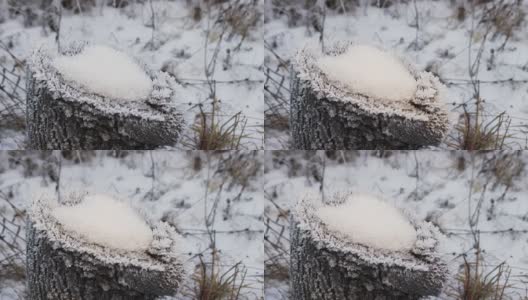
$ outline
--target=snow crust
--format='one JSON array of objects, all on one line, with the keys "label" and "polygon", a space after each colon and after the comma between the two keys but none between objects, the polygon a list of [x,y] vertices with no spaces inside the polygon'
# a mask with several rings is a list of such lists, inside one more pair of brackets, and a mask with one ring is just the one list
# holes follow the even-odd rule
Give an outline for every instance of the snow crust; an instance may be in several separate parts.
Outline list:
[{"label": "snow crust", "polygon": [[322,206],[317,209],[316,214],[328,228],[329,230],[343,233],[353,241],[368,246],[395,251],[412,249],[417,239],[416,231],[409,221],[398,209],[383,201],[371,195],[359,194],[352,194],[347,197],[345,202],[339,205],[333,206]]},{"label": "snow crust", "polygon": [[125,54],[110,47],[98,45],[86,46],[79,54],[72,56],[61,56],[54,59],[53,64],[58,71],[66,80],[78,83],[90,92],[98,94],[118,100],[138,101],[147,99],[153,89],[153,85],[152,81],[144,70],[131,58]]},{"label": "snow crust", "polygon": [[323,56],[317,60],[317,64],[322,71],[327,75],[330,80],[342,82],[353,91],[376,98],[397,101],[403,101],[412,99],[417,89],[417,82],[405,66],[393,55],[371,46],[365,45],[355,45],[349,47],[344,53],[334,56]]},{"label": "snow crust", "polygon": [[67,231],[74,232],[78,234],[89,242],[117,249],[133,251],[139,251],[148,249],[153,239],[153,232],[147,224],[132,207],[125,203],[108,196],[98,194],[96,195],[89,195],[84,198],[82,202],[71,206],[59,206],[54,208],[51,213],[57,220]]}]

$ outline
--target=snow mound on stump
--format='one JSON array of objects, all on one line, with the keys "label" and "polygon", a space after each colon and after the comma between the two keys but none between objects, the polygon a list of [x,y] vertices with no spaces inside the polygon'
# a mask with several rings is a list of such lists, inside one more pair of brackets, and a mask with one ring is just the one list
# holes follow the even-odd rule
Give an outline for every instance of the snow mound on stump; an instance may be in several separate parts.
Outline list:
[{"label": "snow mound on stump", "polygon": [[353,91],[377,98],[391,100],[410,100],[414,95],[417,89],[417,83],[413,76],[401,62],[394,56],[375,47],[364,45],[350,46],[344,53],[336,56],[324,56],[318,59],[317,64],[322,71],[327,75],[330,80],[344,83]]},{"label": "snow mound on stump", "polygon": [[439,79],[429,72],[420,72],[404,58],[400,59],[401,63],[416,82],[416,92],[409,100],[393,100],[383,99],[357,92],[341,81],[333,81],[322,71],[316,62],[325,57],[337,57],[346,53],[350,47],[354,47],[354,43],[349,41],[338,41],[322,50],[319,45],[308,44],[299,50],[292,60],[292,74],[290,106],[290,123],[293,148],[306,150],[313,149],[416,149],[440,144],[449,130],[449,121],[445,98],[444,88]]},{"label": "snow mound on stump", "polygon": [[88,196],[83,193],[73,193],[62,198],[62,204],[58,203],[56,198],[41,197],[34,201],[28,213],[27,248],[28,293],[30,299],[40,299],[44,298],[63,299],[153,299],[157,296],[172,295],[188,280],[192,266],[186,258],[187,254],[181,251],[187,248],[185,239],[176,232],[175,228],[164,222],[154,222],[145,215],[145,220],[152,230],[152,241],[146,251],[132,251],[113,248],[90,242],[77,233],[66,230],[53,215],[53,211],[60,206],[75,206],[83,202]]},{"label": "snow mound on stump", "polygon": [[77,233],[89,242],[113,248],[132,251],[139,251],[148,249],[153,239],[153,235],[152,231],[145,221],[128,205],[125,203],[104,195],[91,195],[85,197],[82,202],[71,206],[60,206],[53,209],[52,214],[57,220],[68,231]]},{"label": "snow mound on stump", "polygon": [[398,209],[375,197],[368,195],[349,195],[343,204],[335,206],[324,206],[319,208],[316,212],[319,217],[329,230],[336,231],[343,233],[355,242],[380,249],[395,250],[408,250],[412,248],[416,241],[416,231],[405,216]]},{"label": "snow mound on stump", "polygon": [[[331,230],[318,215],[322,208],[329,207],[343,208],[355,194],[347,193],[339,193],[323,200],[317,195],[306,195],[300,200],[292,211],[290,270],[291,294],[293,299],[321,299],[325,300],[366,299],[421,299],[426,296],[439,294],[448,274],[447,266],[438,250],[439,241],[442,236],[438,229],[429,222],[418,222],[409,215],[408,220],[415,230],[416,239],[411,249],[397,251],[369,246],[352,240],[345,232]],[[374,217],[377,222],[384,223],[384,213]],[[359,202],[373,199],[359,197]]]},{"label": "snow mound on stump", "polygon": [[[417,270],[421,270],[428,269],[428,263],[439,259],[437,251],[439,240],[443,237],[439,230],[429,222],[416,220],[410,216],[406,215],[406,219],[415,231],[415,240],[410,249],[396,251],[391,249],[379,248],[364,244],[352,239],[346,232],[332,230],[320,216],[320,212],[327,207],[335,207],[339,209],[348,202],[349,198],[354,199],[355,194],[347,192],[337,192],[323,202],[317,196],[309,194],[302,197],[297,203],[292,212],[292,222],[302,231],[317,243],[319,248],[325,248],[334,251],[356,255],[361,259],[374,264],[394,265],[398,265]],[[384,220],[377,216],[375,220],[384,225]],[[416,256],[420,256],[420,261],[416,261]],[[397,209],[390,207],[400,213]]]},{"label": "snow mound on stump", "polygon": [[183,115],[179,107],[181,101],[176,80],[165,72],[152,70],[140,60],[135,60],[149,77],[153,86],[149,97],[143,101],[121,101],[88,91],[79,83],[65,80],[53,64],[56,58],[62,56],[77,56],[91,45],[85,41],[74,41],[57,51],[55,45],[44,45],[36,49],[28,60],[27,97],[27,126],[29,147],[33,149],[138,149],[152,149],[162,146],[172,146],[178,141],[185,122]]},{"label": "snow mound on stump", "polygon": [[61,75],[62,74],[66,80],[75,82],[82,86],[90,92],[115,99],[133,101],[144,100],[149,96],[153,89],[153,85],[152,81],[146,73],[134,60],[123,53],[112,48],[104,46],[95,45],[88,46],[79,54],[72,56],[65,56],[57,57],[52,63]]}]

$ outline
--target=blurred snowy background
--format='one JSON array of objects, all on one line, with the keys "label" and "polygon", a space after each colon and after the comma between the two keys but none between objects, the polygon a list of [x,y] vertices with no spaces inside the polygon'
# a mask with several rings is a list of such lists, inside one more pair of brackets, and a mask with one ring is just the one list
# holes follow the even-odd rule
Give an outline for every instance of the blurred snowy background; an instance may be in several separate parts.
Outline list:
[{"label": "blurred snowy background", "polygon": [[350,40],[354,42],[380,46],[406,57],[420,69],[435,73],[448,88],[447,104],[450,111],[453,127],[440,148],[476,150],[481,149],[524,149],[528,147],[528,27],[528,2],[516,0],[447,0],[443,1],[427,0],[291,0],[287,1],[271,0],[265,2],[264,44],[265,48],[265,104],[266,149],[290,149],[288,122],[290,77],[289,69],[292,56],[308,42],[315,42],[323,46],[337,40]]},{"label": "blurred snowy background", "polygon": [[[263,0],[208,1],[174,0],[0,0],[0,150],[25,149],[24,123],[25,97],[25,62],[35,48],[46,43],[65,45],[72,41],[84,40],[113,47],[140,59],[154,70],[163,70],[174,76],[179,84],[177,106],[183,111],[187,125],[181,139],[175,148],[194,149],[204,149],[203,130],[199,124],[208,123],[211,130],[213,121],[217,127],[229,132],[228,136],[236,140],[239,149],[262,149],[264,137],[263,126],[264,103],[262,90],[264,81],[263,68],[264,50],[262,42]],[[227,145],[218,144],[208,149],[222,149]]]},{"label": "blurred snowy background", "polygon": [[[25,299],[25,217],[32,200],[43,195],[67,194],[76,191],[102,193],[130,201],[131,205],[145,212],[153,221],[162,220],[174,226],[186,239],[186,260],[196,268],[195,273],[191,274],[189,284],[180,289],[180,294],[164,299],[263,299],[264,259],[263,239],[264,225],[262,216],[264,201],[262,192],[263,184],[263,153],[258,151],[237,152],[173,151],[47,151],[0,151],[0,300]],[[223,292],[214,297],[213,292]],[[235,297],[239,289],[240,296]]]},{"label": "blurred snowy background", "polygon": [[459,151],[267,151],[265,155],[264,188],[265,200],[265,296],[269,300],[288,299],[289,229],[289,214],[292,207],[300,196],[306,193],[329,197],[336,191],[348,191],[373,194],[404,210],[419,219],[430,221],[437,225],[445,236],[440,252],[448,264],[450,271],[449,279],[440,297],[431,299],[491,299],[495,300],[518,299],[528,299],[528,153],[520,151],[473,152]]}]

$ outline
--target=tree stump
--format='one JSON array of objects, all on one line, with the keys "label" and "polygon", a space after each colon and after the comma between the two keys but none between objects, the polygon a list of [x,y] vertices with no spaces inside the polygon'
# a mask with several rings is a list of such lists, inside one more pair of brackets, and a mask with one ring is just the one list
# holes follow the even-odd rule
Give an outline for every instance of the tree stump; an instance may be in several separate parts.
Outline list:
[{"label": "tree stump", "polygon": [[[436,227],[426,222],[413,224],[417,232],[417,240],[413,249],[409,251],[394,251],[383,249],[377,249],[354,243],[340,233],[329,231],[315,213],[320,204],[313,199],[305,198],[298,203],[292,214],[290,278],[291,290],[291,299],[296,300],[316,299],[321,300],[403,300],[418,299],[424,296],[439,294],[447,273],[446,265],[435,252],[439,233]],[[344,201],[337,198],[324,205],[338,205]]]},{"label": "tree stump", "polygon": [[[39,48],[32,56],[29,63],[27,79],[27,130],[29,147],[33,149],[93,150],[102,149],[151,149],[166,145],[174,145],[177,141],[183,125],[183,116],[175,107],[174,79],[164,72],[153,72],[138,61],[153,82],[153,89],[149,98],[143,101],[120,101],[86,91],[82,86],[74,82],[66,81],[52,64],[53,58],[57,56],[51,49]],[[88,43],[73,43],[60,54],[70,56],[78,55]]]},{"label": "tree stump", "polygon": [[323,149],[327,150],[366,149],[416,149],[431,145],[438,145],[447,133],[449,125],[448,114],[442,103],[442,85],[436,77],[428,72],[418,72],[409,64],[405,65],[417,82],[417,91],[413,99],[406,101],[394,101],[378,99],[354,92],[340,82],[330,81],[316,64],[317,59],[324,55],[336,56],[344,53],[353,43],[345,43],[336,43],[324,53],[317,49],[308,46],[298,52],[293,62],[292,73],[290,119],[291,134],[294,149]]},{"label": "tree stump", "polygon": [[[149,249],[145,251],[130,251],[119,249],[112,249],[84,241],[82,238],[64,230],[61,225],[51,214],[52,208],[57,205],[48,200],[39,200],[33,204],[32,210],[28,219],[27,238],[27,299],[32,300],[51,299],[55,300],[88,299],[110,299],[115,300],[124,299],[153,299],[159,296],[175,294],[185,276],[185,269],[184,264],[175,248],[180,244],[179,237],[173,228],[165,223],[160,223],[153,229],[154,239]],[[74,199],[64,205],[74,205]]]}]

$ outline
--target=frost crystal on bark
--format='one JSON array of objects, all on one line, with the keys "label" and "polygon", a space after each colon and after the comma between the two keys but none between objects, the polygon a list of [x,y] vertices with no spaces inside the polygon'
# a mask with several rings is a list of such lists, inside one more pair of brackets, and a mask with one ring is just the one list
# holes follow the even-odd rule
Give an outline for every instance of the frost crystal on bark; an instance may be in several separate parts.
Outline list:
[{"label": "frost crystal on bark", "polygon": [[377,99],[352,91],[345,83],[330,80],[317,65],[318,59],[325,56],[336,56],[345,53],[352,43],[348,42],[337,42],[324,53],[318,47],[307,46],[299,51],[293,61],[292,76],[290,118],[293,146],[296,149],[415,149],[431,145],[438,145],[447,133],[449,125],[448,114],[443,102],[443,86],[437,78],[428,72],[418,72],[408,62],[402,61],[417,82],[417,89],[413,98],[405,101],[399,100]]},{"label": "frost crystal on bark", "polygon": [[365,246],[352,241],[343,233],[328,230],[327,226],[318,218],[316,212],[318,208],[324,205],[338,206],[346,200],[346,195],[337,195],[324,204],[312,197],[306,196],[298,202],[292,214],[290,275],[292,300],[314,299],[329,300],[374,299],[378,300],[389,299],[418,299],[424,296],[439,294],[447,274],[447,268],[445,263],[436,252],[440,233],[437,228],[427,222],[410,221],[416,230],[417,239],[412,250],[396,251]]},{"label": "frost crystal on bark", "polygon": [[28,67],[27,120],[29,147],[35,149],[151,149],[165,145],[174,145],[178,140],[183,124],[183,116],[176,108],[175,80],[163,72],[153,72],[140,62],[136,61],[152,81],[152,92],[147,99],[140,101],[119,101],[87,91],[81,84],[66,80],[53,65],[54,59],[59,56],[74,56],[82,52],[88,43],[78,42],[70,45],[60,54],[54,49],[43,47],[36,50],[29,61]]},{"label": "frost crystal on bark", "polygon": [[[28,300],[40,299],[153,299],[159,296],[175,294],[186,277],[187,269],[178,250],[181,246],[182,240],[175,230],[166,223],[161,222],[153,227],[153,240],[148,250],[134,251],[105,247],[85,241],[81,236],[65,230],[50,212],[59,205],[56,201],[41,199],[34,202],[28,219],[27,242],[27,266]],[[74,205],[82,201],[82,197],[69,197],[63,205]]]}]

